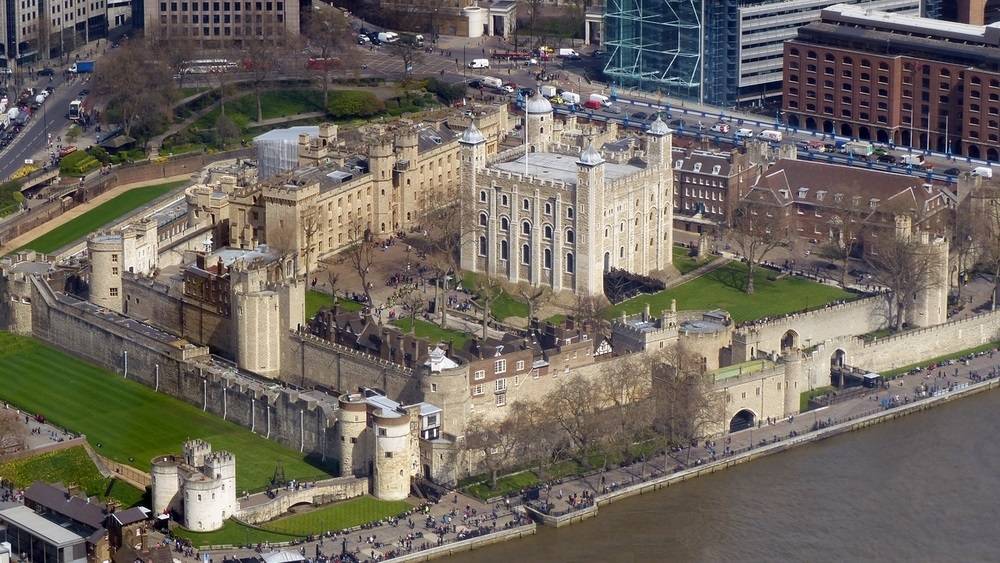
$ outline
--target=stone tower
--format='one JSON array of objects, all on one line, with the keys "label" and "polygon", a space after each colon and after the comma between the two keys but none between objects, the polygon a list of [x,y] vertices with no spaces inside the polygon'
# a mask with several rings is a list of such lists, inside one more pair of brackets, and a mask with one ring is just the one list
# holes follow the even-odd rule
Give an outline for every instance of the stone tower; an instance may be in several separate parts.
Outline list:
[{"label": "stone tower", "polygon": [[919,236],[919,243],[922,250],[930,255],[932,268],[927,274],[928,278],[922,289],[918,291],[907,311],[907,323],[915,327],[926,327],[941,324],[947,321],[947,313],[948,297],[950,286],[948,241],[942,237],[931,237],[927,232],[921,232]]},{"label": "stone tower", "polygon": [[800,394],[808,389],[808,385],[804,373],[802,355],[799,349],[787,349],[781,354],[785,369],[784,388],[784,412],[786,416],[799,413],[800,408]]},{"label": "stone tower", "polygon": [[89,300],[96,305],[121,313],[123,309],[122,270],[124,262],[123,253],[123,242],[121,234],[99,234],[88,239],[87,248],[91,263],[91,270],[89,288]]},{"label": "stone tower", "polygon": [[372,488],[372,495],[381,500],[404,500],[409,496],[410,488],[411,453],[410,434],[410,413],[387,412],[383,409],[373,413],[374,440]]},{"label": "stone tower", "polygon": [[649,166],[656,170],[657,180],[654,187],[655,191],[648,199],[655,214],[654,224],[648,227],[656,242],[648,258],[651,262],[651,269],[661,270],[672,264],[673,232],[674,177],[672,167],[672,132],[658,116],[647,132],[647,158]]},{"label": "stone tower", "polygon": [[364,434],[367,427],[367,404],[364,397],[358,393],[341,395],[338,400],[339,404],[337,430],[339,440],[338,449],[342,477],[351,475],[360,476],[368,473],[368,461],[369,457]]},{"label": "stone tower", "polygon": [[122,229],[122,238],[123,246],[122,250],[123,270],[142,275],[150,275],[157,268],[158,249],[157,224],[155,220],[148,217],[128,225]]},{"label": "stone tower", "polygon": [[[576,211],[575,221],[577,234],[574,261],[575,291],[587,295],[596,295],[603,294],[603,276],[605,269],[605,256],[600,250],[604,246],[599,243],[600,237],[599,221],[603,214],[603,191],[605,187],[605,158],[590,144],[581,154],[577,162],[577,180],[575,205]],[[569,260],[567,256],[567,270],[569,270]],[[613,257],[607,259],[613,262]]]},{"label": "stone tower", "polygon": [[[374,203],[373,224],[369,226],[364,225],[352,226],[352,229],[356,227],[361,228],[369,227],[374,235],[383,235],[393,232],[394,212],[392,203],[394,186],[393,181],[393,171],[395,157],[393,140],[383,129],[379,128],[371,132],[368,149],[369,169],[373,179],[373,190],[372,199]],[[356,237],[358,232],[351,235]]]},{"label": "stone tower", "polygon": [[[477,201],[480,197],[479,193],[480,189],[477,180],[477,173],[485,164],[485,157],[486,139],[473,122],[459,137],[461,165],[460,171],[461,177],[461,185],[464,192],[458,203],[463,206],[467,201]],[[480,253],[480,241],[477,240],[463,246],[461,250],[461,266],[463,270],[475,271],[476,256]],[[486,236],[485,246],[487,250],[487,263],[492,264],[495,260],[495,249],[490,247],[495,245],[496,240],[495,225]],[[491,194],[487,193],[487,197],[491,203],[491,217],[495,208],[495,202]],[[495,270],[487,266],[487,273],[492,274]]]},{"label": "stone tower", "polygon": [[549,101],[542,96],[538,90],[534,95],[528,99],[525,105],[525,130],[529,152],[545,152],[552,142],[554,125],[553,114],[553,109]]}]

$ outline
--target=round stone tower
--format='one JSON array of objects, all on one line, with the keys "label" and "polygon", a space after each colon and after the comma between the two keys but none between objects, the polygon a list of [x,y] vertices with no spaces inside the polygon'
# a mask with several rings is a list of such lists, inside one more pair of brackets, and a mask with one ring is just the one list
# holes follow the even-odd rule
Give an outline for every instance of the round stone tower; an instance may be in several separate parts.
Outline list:
[{"label": "round stone tower", "polygon": [[166,513],[171,510],[179,509],[179,499],[178,494],[180,485],[179,466],[179,460],[173,456],[162,456],[151,460],[151,483],[153,512],[158,515]]},{"label": "round stone tower", "polygon": [[341,395],[339,399],[339,403],[337,432],[339,436],[338,450],[342,476],[354,475],[358,476],[368,474],[367,465],[368,457],[365,445],[364,434],[367,427],[367,404],[362,394],[354,393]]},{"label": "round stone tower", "polygon": [[218,480],[199,473],[193,473],[184,480],[184,527],[191,531],[200,532],[213,531],[221,528],[228,517],[232,516],[231,511],[226,511],[222,493],[222,482]]},{"label": "round stone tower", "polygon": [[372,492],[375,497],[382,500],[405,500],[410,494],[410,422],[408,414],[383,411],[373,413],[375,431],[374,466],[374,473],[372,479]]},{"label": "round stone tower", "polygon": [[409,161],[411,168],[416,164],[418,156],[418,133],[416,128],[412,126],[408,126],[401,129],[396,139],[396,146],[399,152],[398,159],[402,161]]},{"label": "round stone tower", "polygon": [[370,228],[375,235],[380,235],[392,232],[393,228],[392,199],[393,183],[393,168],[395,159],[393,138],[383,130],[377,129],[365,132],[370,135],[368,146],[368,158],[369,168],[373,181],[374,219]]},{"label": "round stone tower", "polygon": [[221,517],[223,521],[232,516],[238,510],[238,504],[236,498],[236,458],[232,453],[225,451],[216,451],[206,456],[203,472],[206,476],[217,481],[218,486],[213,499],[216,510],[221,510]]},{"label": "round stone tower", "polygon": [[807,390],[808,386],[805,381],[803,368],[802,353],[797,349],[787,349],[782,356],[785,369],[784,392],[784,412],[785,416],[793,415],[798,413],[800,409],[800,399],[801,393]]},{"label": "round stone tower", "polygon": [[99,234],[88,239],[87,248],[91,263],[91,270],[89,290],[89,300],[96,305],[121,313],[123,309],[122,278],[121,274],[123,263],[123,240],[121,234]]}]

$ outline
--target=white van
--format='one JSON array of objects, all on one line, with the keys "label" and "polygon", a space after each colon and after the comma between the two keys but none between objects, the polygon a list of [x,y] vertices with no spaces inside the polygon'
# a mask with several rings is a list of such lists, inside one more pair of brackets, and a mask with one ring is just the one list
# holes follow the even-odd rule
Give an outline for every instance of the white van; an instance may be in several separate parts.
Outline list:
[{"label": "white van", "polygon": [[546,98],[551,98],[557,95],[557,90],[555,86],[547,85],[542,85],[539,89],[542,96]]},{"label": "white van", "polygon": [[924,164],[924,159],[922,155],[918,154],[905,154],[901,156],[900,163],[907,165],[920,166]]},{"label": "white van", "polygon": [[580,98],[579,94],[567,91],[561,92],[561,96],[565,103],[569,104],[573,104],[577,105],[580,104]]},{"label": "white van", "polygon": [[393,43],[399,40],[399,35],[395,32],[389,31],[387,32],[379,32],[377,36],[380,42],[387,43]]},{"label": "white van", "polygon": [[993,173],[992,168],[987,166],[981,166],[976,168],[971,172],[973,175],[980,176],[986,178],[993,178]]},{"label": "white van", "polygon": [[503,81],[501,79],[493,77],[488,77],[488,76],[481,79],[482,84],[496,89],[500,89],[503,85]]},{"label": "white van", "polygon": [[467,64],[470,69],[477,69],[488,68],[490,67],[489,60],[484,58],[474,59]]},{"label": "white van", "polygon": [[611,105],[611,101],[609,97],[601,94],[594,93],[589,96],[589,101],[595,101],[599,103],[604,107],[608,107]]},{"label": "white van", "polygon": [[752,138],[754,135],[754,130],[746,128],[741,128],[736,131],[735,137],[739,139],[746,138]]},{"label": "white van", "polygon": [[783,134],[779,131],[773,130],[763,130],[758,134],[758,138],[766,140],[772,142],[781,142],[783,138]]}]

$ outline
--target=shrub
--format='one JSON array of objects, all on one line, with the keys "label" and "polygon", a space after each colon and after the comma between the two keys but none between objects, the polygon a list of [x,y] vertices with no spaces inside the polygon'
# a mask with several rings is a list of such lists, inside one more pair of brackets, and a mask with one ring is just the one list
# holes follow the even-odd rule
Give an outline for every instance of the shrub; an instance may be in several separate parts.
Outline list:
[{"label": "shrub", "polygon": [[385,110],[385,105],[373,94],[369,92],[346,90],[342,91],[331,91],[327,108],[328,113],[335,119],[342,119],[358,117],[371,117]]},{"label": "shrub", "polygon": [[430,92],[434,94],[444,102],[450,105],[464,98],[466,94],[466,85],[463,83],[450,84],[435,78],[431,78],[427,80],[426,89]]},{"label": "shrub", "polygon": [[103,164],[107,164],[111,161],[111,157],[109,153],[103,148],[98,146],[93,146],[86,149],[86,152]]},{"label": "shrub", "polygon": [[67,155],[60,160],[59,168],[62,174],[71,175],[83,175],[99,167],[101,162],[85,151],[77,151]]}]

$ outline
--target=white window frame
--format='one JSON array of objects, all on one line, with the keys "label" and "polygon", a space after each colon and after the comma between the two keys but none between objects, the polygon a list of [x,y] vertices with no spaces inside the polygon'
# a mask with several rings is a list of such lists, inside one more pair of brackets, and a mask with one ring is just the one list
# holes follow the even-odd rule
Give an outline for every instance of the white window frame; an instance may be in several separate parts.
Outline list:
[{"label": "white window frame", "polygon": [[506,378],[498,378],[495,382],[495,391],[498,393],[504,393],[507,389],[507,383]]},{"label": "white window frame", "polygon": [[507,359],[500,359],[495,361],[494,370],[494,374],[501,374],[506,373],[507,369]]},{"label": "white window frame", "polygon": [[480,385],[475,385],[473,388],[473,395],[475,396],[479,396],[484,395],[485,391],[484,392],[484,387],[481,383]]},{"label": "white window frame", "polygon": [[481,380],[485,379],[485,370],[476,370],[474,373],[474,380]]}]

